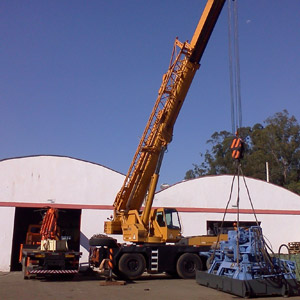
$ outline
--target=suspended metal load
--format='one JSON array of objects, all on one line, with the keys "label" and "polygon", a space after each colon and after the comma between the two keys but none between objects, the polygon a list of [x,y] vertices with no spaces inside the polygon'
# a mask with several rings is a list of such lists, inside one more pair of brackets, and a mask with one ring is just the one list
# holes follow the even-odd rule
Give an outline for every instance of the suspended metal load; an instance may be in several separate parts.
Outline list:
[{"label": "suspended metal load", "polygon": [[221,241],[218,249],[211,251],[211,265],[207,272],[201,271],[196,271],[196,280],[198,284],[213,288],[245,298],[260,296],[280,295],[285,296],[300,295],[295,273],[295,262],[281,259],[269,255],[266,244],[264,240],[261,227],[257,226],[253,226],[247,229],[241,228],[228,232],[228,241]]}]

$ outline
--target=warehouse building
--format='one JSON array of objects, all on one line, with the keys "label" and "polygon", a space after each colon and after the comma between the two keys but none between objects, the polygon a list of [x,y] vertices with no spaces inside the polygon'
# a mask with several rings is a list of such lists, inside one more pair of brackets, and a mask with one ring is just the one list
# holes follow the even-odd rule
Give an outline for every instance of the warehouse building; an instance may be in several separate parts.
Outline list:
[{"label": "warehouse building", "polygon": [[[8,159],[0,161],[0,226],[1,230],[0,241],[0,271],[11,271],[20,270],[21,266],[18,262],[20,244],[24,242],[28,226],[32,224],[37,224],[41,221],[43,209],[49,205],[60,209],[59,225],[62,229],[61,234],[69,238],[69,248],[83,253],[81,260],[82,269],[88,265],[88,240],[94,233],[103,233],[103,223],[112,213],[112,203],[124,180],[124,175],[103,166],[89,162],[67,157],[51,156],[34,156]],[[233,177],[229,175],[205,177],[179,183],[169,187],[157,193],[154,200],[154,207],[176,207],[179,212],[184,236],[212,233],[220,227],[229,198]],[[252,202],[257,220],[262,225],[264,234],[276,253],[281,244],[293,241],[300,241],[300,237],[297,228],[300,212],[300,196],[281,188],[263,181],[248,178],[244,181],[241,177],[239,183],[240,189],[239,196],[240,202],[239,219],[242,225],[248,226],[256,222],[251,204]],[[234,179],[231,200],[227,208],[223,230],[233,228],[233,224],[237,219],[238,178]]]}]

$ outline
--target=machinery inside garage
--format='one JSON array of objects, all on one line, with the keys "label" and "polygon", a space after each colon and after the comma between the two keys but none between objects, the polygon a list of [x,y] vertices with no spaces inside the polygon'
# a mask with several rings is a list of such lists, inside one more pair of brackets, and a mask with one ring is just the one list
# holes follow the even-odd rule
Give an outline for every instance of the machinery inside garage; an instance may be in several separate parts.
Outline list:
[{"label": "machinery inside garage", "polygon": [[[19,262],[20,244],[25,243],[27,233],[29,225],[36,225],[41,224],[43,216],[46,210],[45,208],[40,208],[16,207],[15,212],[14,226],[12,247],[11,258],[10,271],[18,271],[22,270],[22,266]],[[68,246],[70,250],[79,251],[80,243],[80,225],[81,209],[59,209],[58,225],[60,233],[62,239],[68,240]]]},{"label": "machinery inside garage", "polygon": [[[207,233],[209,234],[216,235],[220,232],[226,234],[227,234],[229,230],[234,230],[236,226],[236,220],[232,221],[223,221],[225,222],[219,221],[212,221],[208,220],[207,223]],[[255,225],[257,224],[253,221],[240,221],[239,223],[241,227],[245,227],[247,228]]]}]

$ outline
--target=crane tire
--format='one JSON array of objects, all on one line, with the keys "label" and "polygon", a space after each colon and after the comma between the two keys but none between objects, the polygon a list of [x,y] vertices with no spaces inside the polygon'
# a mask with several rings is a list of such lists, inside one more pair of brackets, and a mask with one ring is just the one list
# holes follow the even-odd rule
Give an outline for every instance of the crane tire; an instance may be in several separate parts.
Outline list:
[{"label": "crane tire", "polygon": [[139,253],[126,253],[121,256],[121,257],[118,264],[118,268],[123,278],[127,279],[132,280],[139,278],[144,272],[146,267],[146,263],[145,259],[143,255]]},{"label": "crane tire", "polygon": [[203,266],[202,262],[200,258],[197,254],[191,253],[183,253],[179,258],[176,265],[176,269],[179,276],[183,279],[192,279],[196,277],[196,270],[203,270]]},{"label": "crane tire", "polygon": [[91,246],[106,246],[112,248],[117,247],[117,243],[115,239],[108,237],[92,237],[91,239],[90,237],[89,244]]}]

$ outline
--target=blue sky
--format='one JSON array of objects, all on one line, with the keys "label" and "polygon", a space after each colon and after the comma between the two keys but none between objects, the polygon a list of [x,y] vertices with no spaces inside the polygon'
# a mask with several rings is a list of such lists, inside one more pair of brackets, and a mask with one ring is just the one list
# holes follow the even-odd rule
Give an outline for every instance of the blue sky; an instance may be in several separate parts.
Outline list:
[{"label": "blue sky", "polygon": [[[177,35],[181,41],[190,40],[206,1],[186,0],[145,1],[132,0],[124,1],[34,0],[28,1],[2,0],[0,4],[1,47],[0,62],[0,115],[1,159],[22,156],[44,154],[69,156],[101,164],[122,173],[126,173],[155,101],[163,73],[167,70],[174,40]],[[300,98],[300,1],[263,0],[249,1],[239,1],[239,30],[243,126],[251,126],[286,108],[300,122],[299,102]],[[160,182],[172,184],[182,180],[186,171],[201,160],[199,153],[207,150],[206,142],[215,131],[231,130],[228,56],[227,5],[225,5],[205,52],[175,127],[173,141],[170,145],[162,166]]]}]

